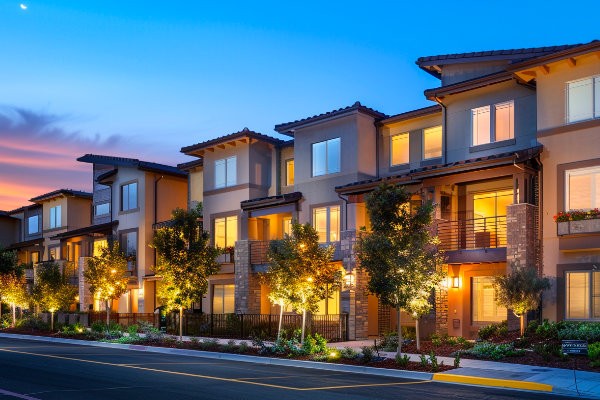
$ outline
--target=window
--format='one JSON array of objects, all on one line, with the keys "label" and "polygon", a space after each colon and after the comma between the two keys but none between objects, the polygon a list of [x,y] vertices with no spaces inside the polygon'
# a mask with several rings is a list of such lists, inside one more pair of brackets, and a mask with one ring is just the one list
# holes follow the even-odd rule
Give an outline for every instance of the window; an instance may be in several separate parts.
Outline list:
[{"label": "window", "polygon": [[319,236],[319,243],[326,243],[339,241],[340,225],[340,206],[330,206],[328,207],[322,207],[313,209],[313,225],[317,231]]},{"label": "window", "polygon": [[48,258],[49,261],[58,260],[60,259],[60,248],[59,246],[55,246],[53,247],[49,247],[49,251]]},{"label": "window", "polygon": [[475,146],[512,139],[514,138],[514,100],[496,104],[492,106],[487,106],[476,108],[471,110],[472,133],[472,144]]},{"label": "window", "polygon": [[406,133],[402,133],[391,136],[391,166],[405,164],[409,163],[409,134],[407,131]]},{"label": "window", "polygon": [[39,233],[39,215],[35,215],[33,216],[28,217],[28,234],[30,235],[34,234]]},{"label": "window", "polygon": [[96,204],[94,207],[94,214],[95,216],[99,216],[106,215],[110,213],[110,203],[103,203],[101,204]]},{"label": "window", "polygon": [[93,242],[93,256],[100,256],[102,248],[108,247],[108,243],[107,239],[98,239]]},{"label": "window", "polygon": [[126,211],[135,209],[138,207],[137,198],[137,182],[134,182],[121,186],[121,211]]},{"label": "window", "polygon": [[340,138],[336,138],[312,144],[312,166],[313,176],[318,176],[340,172]]},{"label": "window", "polygon": [[235,284],[227,284],[225,285],[213,285],[213,314],[223,314],[234,313],[234,296]]},{"label": "window", "polygon": [[595,167],[585,168],[565,171],[565,210],[591,209],[600,207],[600,166]]},{"label": "window", "polygon": [[293,186],[294,184],[294,159],[291,159],[286,161],[286,186]]},{"label": "window", "polygon": [[442,156],[442,126],[438,126],[429,128],[423,130],[423,159],[437,158]]},{"label": "window", "polygon": [[500,322],[507,319],[507,308],[496,305],[496,297],[495,290],[493,286],[493,277],[489,276],[472,277],[472,322],[476,324],[496,322]]},{"label": "window", "polygon": [[61,206],[59,205],[54,207],[50,208],[50,229],[61,227]]},{"label": "window", "polygon": [[216,218],[214,222],[215,234],[214,232],[215,246],[222,248],[235,246],[235,242],[237,241],[238,233],[238,225],[237,216],[227,216],[229,217]]},{"label": "window", "polygon": [[131,231],[129,232],[121,233],[120,238],[120,248],[125,254],[127,258],[128,268],[129,271],[134,271],[136,266],[137,244],[137,239],[138,235],[137,231]]},{"label": "window", "polygon": [[228,158],[215,161],[215,188],[221,188],[228,187],[236,185],[237,181],[237,168],[236,155]]},{"label": "window", "polygon": [[331,315],[340,314],[340,292],[338,291],[331,292],[331,290],[328,294],[328,298],[319,301],[318,305],[318,309],[316,314],[321,315]]},{"label": "window", "polygon": [[596,76],[578,80],[567,83],[567,122],[570,123],[600,117],[600,76]]},{"label": "window", "polygon": [[283,226],[283,230],[284,236],[286,235],[290,236],[292,232],[292,218],[290,217],[284,217],[282,220]]},{"label": "window", "polygon": [[566,319],[600,319],[600,271],[578,271],[576,272],[566,272],[565,280],[566,286]]},{"label": "window", "polygon": [[30,257],[31,263],[36,264],[38,264],[40,261],[40,252],[36,251],[32,252],[31,251]]}]

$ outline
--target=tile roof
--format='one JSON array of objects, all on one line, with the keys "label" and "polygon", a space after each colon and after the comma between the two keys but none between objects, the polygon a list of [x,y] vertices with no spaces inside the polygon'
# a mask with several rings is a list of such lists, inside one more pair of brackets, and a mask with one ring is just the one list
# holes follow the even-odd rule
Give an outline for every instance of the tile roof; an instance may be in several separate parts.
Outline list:
[{"label": "tile roof", "polygon": [[592,51],[596,51],[600,50],[600,40],[592,40],[591,42],[579,45],[571,46],[563,50],[540,56],[526,60],[522,60],[514,63],[507,69],[510,71],[515,71],[524,68],[545,63],[578,55]]},{"label": "tile roof", "polygon": [[342,115],[356,111],[358,111],[371,116],[377,120],[388,117],[387,115],[368,107],[364,106],[357,100],[353,105],[328,112],[290,122],[275,125],[275,131],[285,135],[294,136],[294,129],[310,123],[319,121]]},{"label": "tile roof", "polygon": [[54,191],[35,197],[29,200],[30,201],[35,203],[47,200],[61,196],[72,197],[78,197],[86,199],[92,199],[93,194],[88,192],[80,191],[69,189],[59,189]]},{"label": "tile roof", "polygon": [[426,98],[432,100],[436,97],[440,97],[446,95],[459,93],[478,88],[513,80],[513,76],[511,72],[503,71],[490,74],[459,82],[452,84],[430,89],[425,90],[424,94]]},{"label": "tile roof", "polygon": [[144,161],[138,159],[101,155],[87,154],[76,159],[77,161],[90,163],[128,167],[134,167],[144,171],[162,173],[182,177],[186,177],[187,173],[181,170],[176,167],[162,164]]},{"label": "tile roof", "polygon": [[198,151],[219,144],[247,137],[255,139],[276,145],[284,144],[284,141],[276,138],[253,131],[245,127],[242,130],[206,141],[198,143],[193,145],[182,147],[180,151],[185,154],[189,154],[195,151]]},{"label": "tile roof", "polygon": [[379,124],[398,122],[420,117],[421,117],[438,113],[441,113],[442,109],[438,103],[434,105],[406,112],[390,116],[383,120],[379,121]]},{"label": "tile roof", "polygon": [[276,205],[286,204],[296,202],[302,198],[302,192],[293,192],[284,194],[260,198],[256,198],[248,200],[241,201],[241,210],[247,210],[258,209],[264,207],[268,207]]},{"label": "tile roof", "polygon": [[187,171],[196,167],[203,166],[203,158],[199,158],[199,159],[194,160],[183,163],[178,164],[177,167],[182,170],[186,170]]},{"label": "tile roof", "polygon": [[114,227],[118,226],[119,222],[120,221],[116,220],[110,222],[88,226],[60,233],[56,235],[51,237],[51,239],[64,239],[94,233],[106,234],[110,234]]}]

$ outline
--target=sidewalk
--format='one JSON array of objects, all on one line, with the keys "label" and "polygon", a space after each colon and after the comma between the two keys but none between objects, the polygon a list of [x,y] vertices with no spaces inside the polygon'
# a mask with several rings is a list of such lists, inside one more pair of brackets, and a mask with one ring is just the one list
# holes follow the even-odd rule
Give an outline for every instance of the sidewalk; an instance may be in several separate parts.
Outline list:
[{"label": "sidewalk", "polygon": [[[69,343],[86,346],[109,347],[131,350],[231,360],[235,361],[290,366],[335,371],[368,374],[410,379],[429,380],[450,383],[539,391],[575,397],[600,399],[600,373],[581,371],[574,372],[570,370],[479,360],[461,359],[460,368],[441,373],[428,373],[349,365],[243,355],[190,350],[97,342],[88,342],[79,340],[0,333],[0,337],[41,341]],[[332,346],[339,348],[349,347],[359,350],[363,346],[372,346],[374,341],[331,342]],[[437,357],[447,365],[453,365],[454,359],[450,357]],[[394,358],[396,352],[379,352],[381,356]],[[412,361],[419,361],[419,355],[409,354]],[[226,344],[229,339],[217,339],[219,343]],[[236,343],[245,342],[251,344],[249,340],[235,340]],[[190,340],[185,335],[182,340]]]}]

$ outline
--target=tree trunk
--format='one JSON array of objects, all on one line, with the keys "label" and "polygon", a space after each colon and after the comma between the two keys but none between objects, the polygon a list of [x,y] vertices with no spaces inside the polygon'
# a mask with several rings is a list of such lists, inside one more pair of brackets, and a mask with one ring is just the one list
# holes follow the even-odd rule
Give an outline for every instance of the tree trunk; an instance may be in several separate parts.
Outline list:
[{"label": "tree trunk", "polygon": [[51,332],[55,331],[54,330],[53,327],[54,315],[54,311],[51,311]]},{"label": "tree trunk", "polygon": [[0,299],[0,322],[2,319],[2,303]]},{"label": "tree trunk", "polygon": [[420,350],[420,342],[419,325],[419,320],[418,317],[415,321],[416,342],[417,351],[418,350]]},{"label": "tree trunk", "polygon": [[306,315],[306,311],[307,310],[303,309],[302,320],[301,341],[301,345],[302,344],[304,343],[305,333],[305,327]]},{"label": "tree trunk", "polygon": [[280,311],[278,327],[278,332],[277,337],[278,341],[280,339],[282,323],[283,310],[284,306],[282,302],[280,305]]},{"label": "tree trunk", "polygon": [[109,328],[110,326],[110,310],[109,301],[111,300],[106,300],[106,320],[107,332],[111,331],[110,330]]},{"label": "tree trunk", "polygon": [[183,308],[184,307],[180,306],[179,311],[179,340],[182,341],[182,337],[183,321]]},{"label": "tree trunk", "polygon": [[401,323],[401,310],[398,306],[397,311],[397,326],[398,342],[397,353],[397,357],[401,357],[401,349],[403,340],[402,336]]},{"label": "tree trunk", "polygon": [[11,304],[12,308],[12,327],[14,328],[16,325],[16,306],[13,302],[13,304]]}]

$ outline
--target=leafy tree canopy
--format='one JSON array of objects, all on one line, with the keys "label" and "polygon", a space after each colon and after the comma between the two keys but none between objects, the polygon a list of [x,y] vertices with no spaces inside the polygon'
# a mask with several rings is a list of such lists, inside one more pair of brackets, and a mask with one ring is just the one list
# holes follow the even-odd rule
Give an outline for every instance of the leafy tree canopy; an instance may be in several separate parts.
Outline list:
[{"label": "leafy tree canopy", "polygon": [[40,305],[42,309],[52,312],[59,310],[67,310],[73,302],[78,291],[76,286],[69,284],[66,277],[61,271],[60,266],[55,262],[46,262],[39,265],[37,271],[36,281],[32,293],[33,299]]},{"label": "leafy tree canopy", "polygon": [[86,268],[83,273],[85,279],[89,286],[89,290],[95,298],[108,303],[113,300],[117,299],[127,291],[128,277],[128,264],[126,255],[121,250],[118,243],[114,242],[109,242],[108,246],[100,248],[100,255],[87,259]]}]

